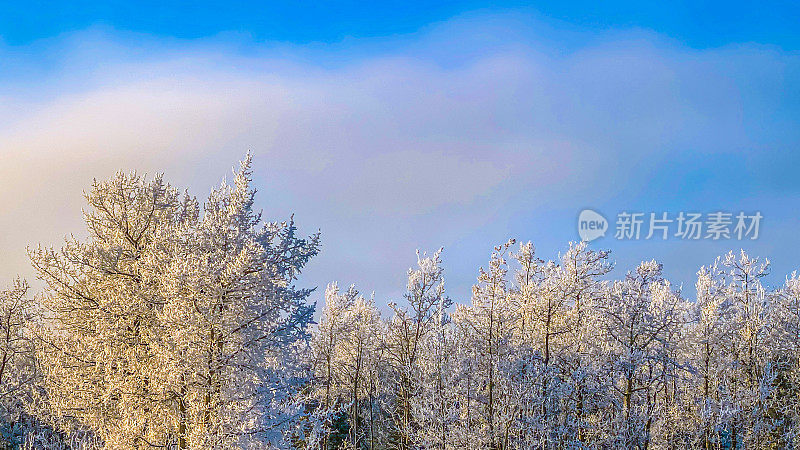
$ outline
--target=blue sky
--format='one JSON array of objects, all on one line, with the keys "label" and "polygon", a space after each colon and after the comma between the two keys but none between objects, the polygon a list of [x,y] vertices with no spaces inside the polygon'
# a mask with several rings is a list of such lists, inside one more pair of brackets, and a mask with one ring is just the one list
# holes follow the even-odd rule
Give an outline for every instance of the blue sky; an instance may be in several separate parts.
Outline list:
[{"label": "blue sky", "polygon": [[0,23],[5,43],[17,45],[101,24],[119,30],[190,39],[210,36],[223,32],[243,33],[260,42],[275,41],[302,43],[339,41],[345,38],[376,37],[414,32],[434,22],[443,21],[467,11],[502,12],[522,10],[542,17],[591,30],[603,30],[611,28],[644,28],[668,35],[690,46],[699,48],[749,41],[775,44],[787,48],[796,48],[798,43],[796,28],[799,18],[797,2],[697,2],[693,1],[655,2],[630,1],[606,2],[585,1],[563,2],[396,1],[388,2],[340,1],[257,2],[245,1],[210,2],[204,1],[182,2],[147,1],[134,2],[115,1],[103,2],[58,2],[46,1],[18,2],[6,5]]},{"label": "blue sky", "polygon": [[303,231],[323,230],[323,252],[308,268],[304,283],[321,286],[334,280],[374,292],[381,303],[398,298],[417,248],[431,251],[443,245],[449,292],[459,302],[468,302],[470,286],[493,246],[511,237],[535,243],[542,258],[553,258],[577,237],[576,218],[582,208],[596,209],[613,221],[618,211],[667,212],[761,211],[764,217],[758,241],[619,241],[607,236],[590,245],[612,250],[619,276],[644,258],[663,261],[666,273],[691,296],[694,273],[722,253],[742,247],[774,262],[773,285],[800,265],[800,176],[800,61],[797,4],[680,3],[665,5],[600,2],[553,3],[405,2],[285,2],[277,5],[140,2],[135,4],[44,3],[5,7],[0,23],[0,183],[2,271],[7,279],[17,273],[30,276],[23,247],[40,242],[56,244],[64,234],[81,231],[81,193],[94,177],[105,178],[118,169],[160,172],[203,196],[248,149],[254,151],[260,204],[268,217],[278,219],[294,213]]}]

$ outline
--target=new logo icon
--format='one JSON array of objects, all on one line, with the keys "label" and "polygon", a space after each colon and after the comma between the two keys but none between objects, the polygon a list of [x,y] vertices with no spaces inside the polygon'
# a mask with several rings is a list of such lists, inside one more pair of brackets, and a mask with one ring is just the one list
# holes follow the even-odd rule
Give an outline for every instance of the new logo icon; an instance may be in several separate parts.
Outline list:
[{"label": "new logo icon", "polygon": [[608,221],[599,213],[590,209],[586,209],[581,211],[578,218],[578,233],[582,241],[589,242],[604,236],[608,229]]}]

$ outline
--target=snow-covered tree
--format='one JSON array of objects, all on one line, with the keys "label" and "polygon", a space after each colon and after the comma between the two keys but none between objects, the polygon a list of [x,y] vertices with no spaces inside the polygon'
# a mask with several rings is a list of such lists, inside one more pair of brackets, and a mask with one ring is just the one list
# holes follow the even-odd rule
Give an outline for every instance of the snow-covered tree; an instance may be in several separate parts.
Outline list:
[{"label": "snow-covered tree", "polygon": [[51,317],[41,352],[45,361],[44,385],[58,426],[68,431],[89,430],[98,436],[106,447],[133,448],[174,445],[180,448],[222,448],[278,445],[290,415],[291,395],[303,373],[295,369],[295,353],[302,350],[313,308],[304,302],[310,291],[296,288],[293,284],[305,263],[318,252],[318,234],[306,239],[298,238],[292,221],[263,223],[253,208],[255,190],[251,188],[251,161],[249,155],[235,176],[233,186],[224,183],[212,192],[201,211],[195,198],[180,194],[158,176],[152,180],[120,173],[107,182],[95,182],[87,198],[90,208],[86,214],[89,237],[85,242],[71,237],[60,250],[40,248],[31,251],[32,263],[48,287],[44,302]]},{"label": "snow-covered tree", "polygon": [[795,272],[787,278],[783,287],[772,294],[768,324],[770,332],[768,337],[770,358],[770,363],[774,365],[776,373],[774,384],[767,400],[767,415],[774,424],[774,429],[770,439],[775,445],[790,448],[797,448],[800,443],[800,276]]},{"label": "snow-covered tree", "polygon": [[480,269],[477,284],[473,287],[472,302],[470,306],[460,305],[454,315],[456,325],[462,328],[466,345],[473,350],[471,354],[470,371],[475,380],[468,380],[467,404],[470,430],[474,435],[474,442],[492,448],[502,445],[512,432],[512,424],[517,406],[510,402],[507,394],[509,385],[504,378],[515,373],[512,346],[516,325],[519,321],[510,295],[507,255],[515,241],[511,240],[506,243],[495,247],[487,269]]},{"label": "snow-covered tree", "polygon": [[24,279],[16,278],[10,287],[0,292],[0,447],[15,447],[31,441],[31,435],[37,432],[38,425],[29,413],[36,407],[37,387],[39,372],[35,351],[34,330],[36,323],[34,299],[28,295],[29,285]]},{"label": "snow-covered tree", "polygon": [[768,299],[762,281],[769,271],[769,261],[761,261],[741,251],[737,256],[733,251],[724,256],[721,263],[724,276],[726,302],[731,310],[726,324],[729,332],[723,346],[729,357],[727,370],[723,372],[721,385],[723,414],[721,418],[724,441],[729,442],[732,448],[753,446],[764,436],[769,433],[773,425],[764,414],[766,397],[771,389],[774,374],[772,366],[768,360],[766,341],[768,335],[767,320]]},{"label": "snow-covered tree", "polygon": [[409,268],[407,288],[404,298],[408,307],[390,303],[394,314],[388,323],[386,338],[386,355],[391,368],[391,383],[395,394],[395,404],[393,418],[396,437],[401,448],[411,448],[414,431],[418,426],[412,414],[413,398],[418,395],[421,388],[421,371],[418,359],[426,339],[437,336],[442,319],[442,312],[450,306],[451,301],[444,293],[444,283],[440,249],[429,257],[418,252],[417,268]]},{"label": "snow-covered tree", "polygon": [[40,247],[31,251],[31,260],[40,277],[48,286],[42,300],[51,317],[42,340],[41,358],[47,399],[57,426],[69,433],[90,429],[109,447],[142,447],[167,441],[171,400],[154,378],[160,372],[156,340],[170,331],[159,324],[158,316],[164,303],[164,297],[158,282],[158,268],[151,262],[169,258],[167,249],[172,230],[189,214],[175,189],[164,182],[160,176],[149,180],[135,174],[118,173],[107,182],[95,182],[86,197],[89,207],[85,215],[89,238],[83,242],[71,236],[59,250]]},{"label": "snow-covered tree", "polygon": [[[319,325],[313,336],[312,343],[315,377],[318,381],[315,391],[315,398],[321,404],[316,416],[322,420],[321,436],[317,438],[323,448],[333,448],[346,438],[335,426],[346,415],[346,437],[350,445],[356,448],[374,440],[374,418],[373,411],[377,385],[375,369],[381,368],[382,344],[382,326],[379,313],[372,299],[366,299],[352,286],[342,294],[336,283],[328,285],[325,295],[325,303]],[[365,407],[369,411],[364,414]]]},{"label": "snow-covered tree", "polygon": [[710,448],[719,441],[721,405],[721,392],[719,383],[730,364],[725,346],[733,338],[729,324],[733,310],[725,292],[726,287],[720,269],[719,260],[712,265],[702,267],[697,275],[696,290],[696,299],[692,309],[692,317],[687,330],[687,336],[689,345],[687,358],[695,369],[692,404],[698,422],[701,426],[695,441],[704,448]]},{"label": "snow-covered tree", "polygon": [[27,295],[28,289],[28,283],[18,278],[9,289],[0,291],[0,417],[5,421],[15,421],[24,406],[18,403],[23,397],[37,376],[33,337],[30,329],[33,318],[33,300]]},{"label": "snow-covered tree", "polygon": [[296,288],[294,284],[302,268],[318,251],[318,235],[300,239],[293,221],[262,223],[261,214],[253,210],[255,191],[252,187],[251,159],[249,155],[236,173],[232,186],[225,182],[211,193],[203,206],[201,216],[178,227],[170,248],[171,259],[160,267],[160,282],[166,295],[159,322],[171,331],[158,341],[160,363],[177,408],[178,443],[199,448],[241,446],[251,448],[258,444],[279,442],[286,423],[294,413],[288,407],[302,375],[297,352],[304,350],[313,308],[305,302],[310,290]]},{"label": "snow-covered tree", "polygon": [[571,445],[581,446],[591,442],[601,441],[606,428],[598,420],[600,413],[608,407],[607,389],[602,378],[602,368],[599,363],[602,359],[604,344],[597,338],[602,336],[602,316],[598,308],[608,296],[608,283],[603,279],[612,269],[608,251],[591,250],[585,242],[569,243],[569,249],[561,256],[559,273],[562,293],[568,306],[567,323],[568,332],[564,337],[568,350],[559,360],[559,371],[567,387],[565,391],[566,398],[561,401],[564,416],[565,434],[572,439]]},{"label": "snow-covered tree", "polygon": [[612,426],[612,445],[624,448],[646,448],[651,445],[653,424],[665,410],[664,406],[677,394],[672,387],[680,369],[675,350],[685,317],[685,305],[679,294],[673,291],[669,282],[663,279],[661,265],[652,260],[641,264],[633,271],[629,272],[624,280],[615,282],[604,303],[598,305],[602,316],[602,330],[605,341],[607,364],[610,386],[615,394],[614,407],[607,418]]},{"label": "snow-covered tree", "polygon": [[458,389],[454,388],[464,376],[462,361],[464,357],[458,333],[451,325],[448,309],[452,302],[444,294],[443,270],[441,266],[440,250],[429,258],[418,258],[418,269],[409,271],[409,286],[420,286],[421,281],[428,278],[436,281],[436,291],[431,300],[431,322],[425,325],[429,330],[422,337],[418,351],[419,355],[416,361],[419,376],[417,392],[410,398],[411,414],[417,426],[411,429],[412,439],[419,446],[435,448],[455,448],[459,446],[460,426],[460,415]]}]

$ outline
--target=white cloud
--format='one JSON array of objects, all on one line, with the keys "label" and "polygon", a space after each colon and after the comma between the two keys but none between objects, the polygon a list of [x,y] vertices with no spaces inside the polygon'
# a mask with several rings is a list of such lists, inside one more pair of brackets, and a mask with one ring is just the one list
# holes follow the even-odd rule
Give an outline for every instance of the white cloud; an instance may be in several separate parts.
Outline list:
[{"label": "white cloud", "polygon": [[[491,33],[504,33],[498,18],[485,31],[473,17],[465,28],[454,21],[394,43],[392,53],[364,52],[285,46],[234,45],[213,40],[162,43],[151,37],[136,45],[110,34],[80,33],[49,44],[63,50],[66,60],[45,52],[59,70],[46,70],[27,81],[22,73],[0,90],[0,157],[0,229],[8,230],[0,240],[1,271],[9,275],[25,267],[24,245],[41,241],[55,243],[61,235],[81,229],[81,192],[94,176],[102,178],[119,168],[166,172],[176,182],[202,196],[249,148],[255,152],[263,203],[270,217],[296,211],[302,226],[323,229],[326,246],[311,278],[320,284],[335,278],[385,289],[399,285],[416,247],[450,244],[489,226],[504,228],[492,218],[530,210],[548,211],[555,198],[593,199],[643,189],[662,160],[712,152],[739,152],[760,139],[762,131],[749,129],[742,119],[780,102],[797,80],[781,78],[799,65],[797,54],[750,46],[701,51],[681,48],[646,33],[619,34],[564,52],[516,32],[514,45],[500,45]],[[780,135],[781,129],[766,122],[763,128]],[[766,88],[777,76],[784,88]],[[475,258],[482,262],[483,249],[474,249]],[[346,60],[331,64],[339,51]],[[469,271],[474,271],[473,261],[463,261]]]}]

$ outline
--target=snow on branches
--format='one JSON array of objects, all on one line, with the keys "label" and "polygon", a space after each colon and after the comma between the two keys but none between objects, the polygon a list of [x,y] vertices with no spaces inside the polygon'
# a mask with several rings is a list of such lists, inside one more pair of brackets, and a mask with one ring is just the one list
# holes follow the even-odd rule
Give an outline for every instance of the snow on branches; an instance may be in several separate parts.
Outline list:
[{"label": "snow on branches", "polygon": [[265,222],[255,207],[251,156],[246,157],[229,184],[223,181],[203,202],[162,179],[121,172],[105,181],[95,181],[86,195],[86,238],[69,237],[60,247],[29,249],[30,259],[45,289],[31,296],[26,281],[18,280],[0,294],[0,437],[4,445],[21,448],[168,448],[172,449],[283,448],[327,449],[796,448],[800,442],[800,278],[793,273],[780,288],[764,286],[770,263],[740,252],[727,254],[698,271],[694,296],[680,291],[664,278],[660,264],[650,260],[615,278],[609,253],[574,242],[554,260],[541,259],[531,243],[506,242],[493,248],[487,265],[478,271],[471,298],[453,302],[445,289],[443,250],[417,254],[416,264],[408,270],[405,294],[382,312],[375,298],[331,282],[324,293],[324,303],[315,324],[311,289],[297,287],[299,274],[320,249],[319,234],[300,236],[294,221]]}]

